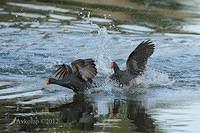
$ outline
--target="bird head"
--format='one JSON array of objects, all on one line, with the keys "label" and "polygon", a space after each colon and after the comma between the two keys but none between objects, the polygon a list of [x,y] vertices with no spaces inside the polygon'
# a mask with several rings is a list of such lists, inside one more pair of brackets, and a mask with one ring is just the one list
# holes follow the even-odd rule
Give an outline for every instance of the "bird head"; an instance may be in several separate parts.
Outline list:
[{"label": "bird head", "polygon": [[116,62],[112,61],[110,65],[110,68],[113,69],[117,66]]},{"label": "bird head", "polygon": [[50,78],[44,82],[46,83],[44,84],[48,85],[53,83],[54,81],[54,79],[52,78]]}]

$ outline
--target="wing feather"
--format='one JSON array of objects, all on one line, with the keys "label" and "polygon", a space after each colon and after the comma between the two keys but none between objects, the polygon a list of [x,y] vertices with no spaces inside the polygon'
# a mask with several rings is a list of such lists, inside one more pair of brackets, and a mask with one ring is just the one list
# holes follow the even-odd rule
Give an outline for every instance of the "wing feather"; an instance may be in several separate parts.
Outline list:
[{"label": "wing feather", "polygon": [[139,73],[143,72],[145,68],[148,58],[153,54],[154,50],[154,43],[152,41],[148,40],[146,41],[141,42],[129,56],[127,61],[126,63],[127,71],[132,74]]},{"label": "wing feather", "polygon": [[76,60],[71,63],[73,71],[73,73],[77,73],[80,74],[81,77],[86,81],[92,81],[92,77],[93,78],[96,76],[97,72],[96,66],[94,62],[96,62],[93,59],[89,58],[87,59],[80,59]]},{"label": "wing feather", "polygon": [[59,65],[55,66],[59,68],[55,71],[55,73],[54,74],[57,79],[58,77],[58,80],[66,79],[70,74],[71,76],[72,71],[71,67],[67,65],[63,64],[61,65]]}]

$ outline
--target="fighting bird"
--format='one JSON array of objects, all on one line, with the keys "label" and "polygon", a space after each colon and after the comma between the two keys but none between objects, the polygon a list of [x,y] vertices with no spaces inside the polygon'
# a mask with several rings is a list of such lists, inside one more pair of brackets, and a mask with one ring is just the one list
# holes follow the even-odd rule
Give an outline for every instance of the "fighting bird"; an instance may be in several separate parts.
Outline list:
[{"label": "fighting bird", "polygon": [[52,84],[56,84],[71,89],[75,92],[83,92],[83,91],[92,87],[93,79],[96,76],[97,72],[96,66],[93,59],[90,58],[86,59],[79,59],[72,62],[71,61],[71,66],[65,64],[59,65],[57,65],[58,69],[54,72],[55,78],[49,78],[46,82],[47,85]]},{"label": "fighting bird", "polygon": [[152,41],[148,40],[146,41],[141,42],[129,56],[126,62],[126,70],[120,70],[120,69],[117,64],[117,63],[113,61],[111,64],[111,67],[114,71],[114,75],[113,73],[110,77],[111,79],[116,81],[121,85],[129,85],[130,81],[135,78],[139,75],[143,74],[144,71],[147,63],[148,58],[153,54],[154,50],[154,43]]}]

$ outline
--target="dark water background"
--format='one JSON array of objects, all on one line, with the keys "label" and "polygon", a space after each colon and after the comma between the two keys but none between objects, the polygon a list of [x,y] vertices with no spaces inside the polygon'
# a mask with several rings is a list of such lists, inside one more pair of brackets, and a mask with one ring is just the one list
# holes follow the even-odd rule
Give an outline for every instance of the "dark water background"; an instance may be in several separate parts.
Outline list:
[{"label": "dark water background", "polygon": [[[196,0],[96,0],[32,0],[26,1],[20,0],[12,1],[0,0],[0,104],[0,132],[79,132],[83,131],[88,132],[165,132],[173,133],[184,132],[198,132],[200,121],[200,66],[200,1]],[[54,65],[62,63],[69,63],[74,59],[91,57],[95,59],[99,73],[96,80],[100,85],[100,87],[91,89],[84,94],[75,94],[70,90],[55,85],[45,86],[44,82],[54,70]],[[125,67],[125,62],[130,52],[142,41],[148,39],[153,40],[156,44],[155,52],[148,62],[147,70],[144,75],[136,79],[137,87],[130,87],[120,88],[115,86],[108,78],[112,71],[107,67],[111,60],[116,60],[122,68]]]}]

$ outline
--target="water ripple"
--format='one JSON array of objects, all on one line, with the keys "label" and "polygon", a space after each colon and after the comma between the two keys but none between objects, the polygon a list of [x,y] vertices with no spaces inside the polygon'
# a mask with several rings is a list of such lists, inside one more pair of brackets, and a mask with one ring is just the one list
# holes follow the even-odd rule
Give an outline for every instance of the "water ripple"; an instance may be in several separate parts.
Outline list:
[{"label": "water ripple", "polygon": [[70,12],[70,10],[62,8],[54,7],[55,6],[42,5],[28,4],[21,3],[7,2],[8,5],[21,7],[26,8],[38,10],[49,11],[53,11],[65,13]]}]

